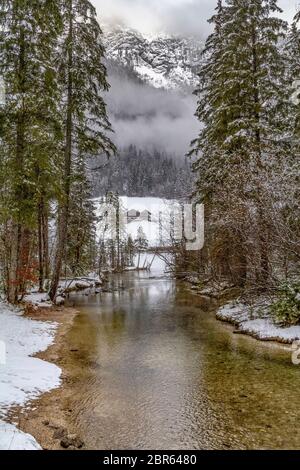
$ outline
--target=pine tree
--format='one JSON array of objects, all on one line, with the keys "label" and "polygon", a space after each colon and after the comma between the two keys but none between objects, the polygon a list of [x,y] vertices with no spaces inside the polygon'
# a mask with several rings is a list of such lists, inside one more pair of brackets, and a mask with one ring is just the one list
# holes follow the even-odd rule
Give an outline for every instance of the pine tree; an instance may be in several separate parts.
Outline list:
[{"label": "pine tree", "polygon": [[300,11],[294,18],[288,36],[285,49],[287,65],[287,86],[289,91],[290,103],[290,110],[289,110],[291,137],[298,135],[298,139],[300,136],[300,31],[299,27],[300,17]]},{"label": "pine tree", "polygon": [[283,208],[282,215],[282,222],[278,224],[277,237],[283,253],[285,265],[289,257],[299,259],[300,253],[295,247],[299,247],[300,220],[299,211],[300,200],[299,181],[300,140],[300,10],[294,18],[284,48],[286,64],[286,75],[285,88],[287,92],[288,105],[286,115],[286,131],[285,133],[289,152],[281,172],[284,177],[280,179],[280,184],[277,185],[277,191],[281,191],[281,204]]},{"label": "pine tree", "polygon": [[2,221],[5,225],[6,238],[4,242],[6,250],[6,284],[8,299],[13,302],[17,301],[19,294],[25,291],[26,281],[32,277],[31,272],[33,268],[31,257],[34,240],[34,231],[37,226],[37,206],[48,197],[48,193],[55,184],[57,171],[55,167],[57,152],[55,144],[57,133],[57,85],[55,75],[55,58],[54,54],[58,32],[60,26],[56,0],[46,0],[42,2],[34,0],[3,0],[0,6],[0,74],[5,83],[6,100],[0,111],[1,133],[1,172],[4,183],[1,189],[1,209]]},{"label": "pine tree", "polygon": [[131,235],[129,235],[127,240],[126,253],[126,266],[134,266],[134,265],[135,245]]},{"label": "pine tree", "polygon": [[137,268],[141,267],[140,266],[140,259],[141,253],[145,251],[148,247],[149,243],[142,227],[141,225],[138,229],[137,234],[137,235],[134,241],[134,245],[135,249],[138,254],[138,263]]},{"label": "pine tree", "polygon": [[89,184],[87,180],[84,158],[79,156],[74,166],[70,199],[68,226],[67,248],[66,255],[66,263],[70,270],[73,276],[85,275],[92,268],[96,258],[96,222],[95,209],[90,194]]},{"label": "pine tree", "polygon": [[[219,1],[216,13],[211,21],[214,25],[214,32],[208,39],[204,53],[206,61],[200,74],[200,87],[197,91],[199,98],[197,116],[204,126],[198,138],[194,143],[193,153],[198,155],[194,168],[199,176],[197,185],[200,199],[207,204],[207,213],[213,227],[215,245],[211,251],[211,255],[215,253],[219,258],[222,273],[231,272],[231,264],[238,266],[237,277],[245,283],[247,264],[245,250],[253,233],[253,212],[255,217],[260,264],[257,268],[257,275],[263,285],[269,276],[268,239],[268,224],[265,207],[268,189],[266,184],[283,150],[280,138],[283,131],[285,95],[283,91],[284,61],[279,49],[279,43],[285,37],[286,23],[276,16],[280,11],[275,0],[227,0],[225,4]],[[239,260],[234,259],[238,251],[241,255]]]},{"label": "pine tree", "polygon": [[65,97],[65,104],[62,109],[64,126],[64,160],[62,172],[63,177],[62,184],[63,190],[59,205],[57,240],[53,274],[50,292],[51,299],[55,300],[66,245],[72,175],[72,159],[78,154],[86,156],[102,153],[109,155],[115,150],[107,134],[111,129],[102,95],[102,91],[107,91],[109,87],[106,78],[106,70],[102,62],[104,54],[101,38],[102,33],[96,17],[96,10],[88,0],[62,0],[62,16],[64,28],[62,42],[60,72],[62,92]]}]

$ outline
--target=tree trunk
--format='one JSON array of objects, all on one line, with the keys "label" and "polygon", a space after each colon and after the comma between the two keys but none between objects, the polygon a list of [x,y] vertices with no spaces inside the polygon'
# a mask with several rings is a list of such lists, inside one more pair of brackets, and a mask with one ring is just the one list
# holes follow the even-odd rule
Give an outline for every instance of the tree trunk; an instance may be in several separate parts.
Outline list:
[{"label": "tree trunk", "polygon": [[38,206],[38,238],[39,270],[39,293],[43,292],[44,282],[44,270],[43,249],[43,202],[41,197],[41,200]]},{"label": "tree trunk", "polygon": [[[24,160],[25,130],[25,118],[22,97],[25,90],[25,40],[23,28],[21,29],[19,39],[20,48],[18,58],[18,88],[21,102],[17,117],[16,146],[15,163],[16,181],[15,194],[14,194],[16,202],[22,202],[26,196],[24,193],[24,189],[22,181],[23,176]],[[8,297],[8,301],[15,304],[18,300],[20,283],[20,263],[21,249],[22,227],[21,223],[22,215],[19,208],[17,215],[17,223],[12,222],[12,226],[9,275]]]},{"label": "tree trunk", "polygon": [[26,292],[27,283],[32,280],[32,267],[30,262],[31,258],[32,238],[32,233],[30,229],[23,226],[20,231],[19,255],[18,256],[18,270],[17,270],[19,285],[18,289],[18,293],[22,298]]},{"label": "tree trunk", "polygon": [[[263,199],[260,184],[257,182],[257,204],[259,240],[260,255],[259,280],[260,288],[264,288],[269,277],[269,259],[267,235],[264,214]],[[256,130],[257,156],[256,162],[257,166],[258,181],[260,176],[258,173],[262,173],[263,167],[261,157],[262,152],[261,143],[260,118],[260,102],[258,84],[257,75],[259,68],[257,53],[257,34],[255,25],[252,25],[252,50],[253,58],[252,62],[253,68],[254,94],[254,101],[255,105],[254,114],[255,120],[257,125]]]},{"label": "tree trunk", "polygon": [[68,44],[68,79],[67,102],[66,133],[65,141],[64,164],[64,193],[59,209],[57,232],[57,243],[54,263],[52,280],[49,294],[52,301],[54,301],[56,297],[62,266],[62,262],[65,251],[67,236],[70,191],[71,185],[71,172],[72,150],[73,109],[73,55],[73,39],[72,0],[69,1],[69,21]]},{"label": "tree trunk", "polygon": [[44,275],[45,279],[49,279],[50,275],[49,268],[49,236],[48,215],[48,207],[44,203],[43,212],[42,224],[43,228],[42,232],[43,240],[43,255]]},{"label": "tree trunk", "polygon": [[8,243],[8,251],[9,251],[8,255],[7,278],[7,296],[8,302],[12,303],[16,303],[18,296],[18,277],[17,273],[18,267],[19,240],[19,228],[17,224],[13,223],[11,225],[11,237]]}]

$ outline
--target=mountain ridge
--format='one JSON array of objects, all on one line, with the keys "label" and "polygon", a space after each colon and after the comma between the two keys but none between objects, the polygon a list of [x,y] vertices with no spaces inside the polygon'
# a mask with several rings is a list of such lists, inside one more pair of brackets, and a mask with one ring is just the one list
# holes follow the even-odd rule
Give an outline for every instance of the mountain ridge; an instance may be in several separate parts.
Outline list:
[{"label": "mountain ridge", "polygon": [[106,56],[108,60],[112,60],[124,66],[132,68],[142,80],[156,88],[162,88],[167,90],[194,89],[197,84],[197,76],[202,59],[201,55],[204,45],[201,41],[191,37],[187,38],[164,35],[165,34],[152,38],[146,37],[137,31],[132,29],[117,26],[112,29],[104,28],[104,45],[106,49]]}]

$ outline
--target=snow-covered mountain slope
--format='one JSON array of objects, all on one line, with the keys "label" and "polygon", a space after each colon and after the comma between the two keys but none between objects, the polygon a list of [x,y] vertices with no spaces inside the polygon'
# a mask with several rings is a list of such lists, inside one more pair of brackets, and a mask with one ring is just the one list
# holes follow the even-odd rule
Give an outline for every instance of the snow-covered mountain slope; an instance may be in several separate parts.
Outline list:
[{"label": "snow-covered mountain slope", "polygon": [[115,61],[123,65],[133,68],[142,79],[156,88],[177,89],[190,87],[195,88],[197,81],[197,74],[201,60],[201,52],[203,48],[203,43],[192,38],[180,38],[163,36],[153,39],[144,38],[138,31],[117,27],[113,31],[104,28],[104,42],[106,49],[107,58]]}]

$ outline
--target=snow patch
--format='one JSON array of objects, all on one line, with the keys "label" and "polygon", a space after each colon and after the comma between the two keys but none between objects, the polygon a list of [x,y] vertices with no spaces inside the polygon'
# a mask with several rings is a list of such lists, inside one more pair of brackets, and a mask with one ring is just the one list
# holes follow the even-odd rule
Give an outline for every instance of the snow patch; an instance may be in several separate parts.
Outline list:
[{"label": "snow patch", "polygon": [[53,306],[52,302],[50,300],[49,295],[45,293],[32,292],[30,293],[25,295],[23,300],[26,304],[30,304],[39,308],[52,308]]},{"label": "snow patch", "polygon": [[[145,234],[149,247],[158,247],[167,246],[172,244],[170,234],[171,227],[170,223],[173,210],[180,207],[178,201],[152,197],[127,197],[123,196],[119,198],[121,210],[125,213],[132,210],[142,213],[147,210],[150,214],[150,220],[145,220],[142,216],[131,221],[125,222],[124,233],[127,236],[131,236],[134,241],[137,237],[140,226]],[[95,211],[97,217],[101,217],[105,211],[106,205],[100,197],[93,200]],[[105,224],[101,222],[97,224],[97,235],[99,239],[109,238],[111,232],[104,233]]]},{"label": "snow patch", "polygon": [[252,306],[247,305],[241,302],[230,302],[219,309],[217,313],[217,318],[223,321],[227,321],[237,326],[238,331],[248,334],[258,339],[265,341],[276,341],[288,344],[300,339],[300,326],[281,327],[275,324],[270,315],[269,307],[267,302],[263,302],[260,300]]},{"label": "snow patch", "polygon": [[0,421],[0,450],[42,450],[42,449],[35,439],[31,435],[23,433],[19,430],[13,425]]},{"label": "snow patch", "polygon": [[[5,345],[6,353],[4,363],[0,365],[0,414],[1,418],[5,418],[10,407],[19,405],[23,406],[29,401],[50,390],[59,386],[60,382],[61,369],[55,365],[31,356],[45,350],[53,343],[57,324],[52,322],[42,322],[23,317],[23,312],[12,307],[4,303],[0,303],[0,341]],[[25,445],[31,448],[37,448],[34,439],[22,434],[12,427],[1,422],[0,431],[0,448],[7,446],[10,435],[14,447]]]}]

